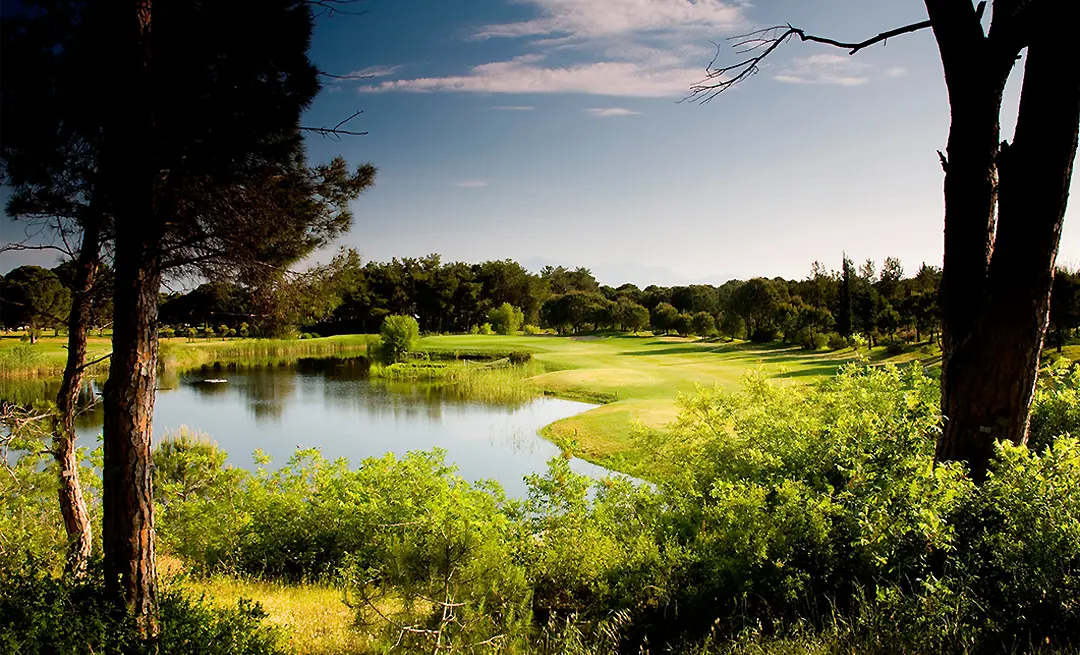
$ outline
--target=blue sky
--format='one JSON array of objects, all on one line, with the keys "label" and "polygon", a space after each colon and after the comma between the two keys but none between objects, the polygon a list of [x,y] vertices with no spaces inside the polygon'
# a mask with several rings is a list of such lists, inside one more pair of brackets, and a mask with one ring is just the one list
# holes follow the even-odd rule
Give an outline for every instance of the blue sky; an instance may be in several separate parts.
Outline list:
[{"label": "blue sky", "polygon": [[[548,261],[594,268],[603,282],[664,282],[763,275],[804,276],[815,259],[837,269],[842,250],[858,260],[898,255],[912,272],[921,261],[940,264],[942,248],[942,175],[936,151],[944,148],[948,130],[948,103],[935,44],[929,31],[902,36],[853,56],[826,46],[793,42],[780,48],[755,77],[706,105],[677,103],[714,55],[712,42],[762,26],[790,22],[814,33],[855,41],[926,17],[919,0],[776,0],[755,5],[732,0],[368,0],[365,15],[320,17],[312,54],[321,70],[368,77],[328,83],[304,121],[310,125],[331,125],[356,110],[365,111],[351,126],[371,132],[367,137],[309,141],[313,162],[341,153],[354,162],[370,161],[380,168],[376,186],[355,204],[356,225],[341,242],[373,260],[440,252],[447,259],[471,261],[511,258],[535,264]],[[1080,264],[1080,232],[1067,216],[1059,261]],[[1017,68],[1003,115],[1003,135],[1011,134],[1022,67]],[[717,62],[733,64],[737,56],[725,46]]]}]

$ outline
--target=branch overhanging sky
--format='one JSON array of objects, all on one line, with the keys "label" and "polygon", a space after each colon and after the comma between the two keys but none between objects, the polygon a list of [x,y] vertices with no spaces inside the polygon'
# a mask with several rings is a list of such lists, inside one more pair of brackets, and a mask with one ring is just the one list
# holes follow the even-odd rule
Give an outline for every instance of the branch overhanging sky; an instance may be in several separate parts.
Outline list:
[{"label": "branch overhanging sky", "polygon": [[[365,111],[349,128],[370,131],[369,137],[309,140],[313,163],[341,153],[354,163],[370,161],[380,167],[376,187],[355,203],[356,225],[348,236],[311,260],[324,262],[341,246],[355,247],[367,260],[441,253],[446,260],[516,259],[533,268],[549,263],[591,267],[603,283],[671,284],[759,275],[805,277],[814,259],[838,269],[842,250],[857,260],[898,256],[910,273],[922,262],[941,264],[943,222],[942,175],[936,151],[944,148],[950,116],[935,43],[929,31],[900,36],[851,57],[839,49],[794,41],[778,49],[754,77],[705,106],[678,102],[701,78],[719,43],[718,66],[738,60],[724,38],[771,24],[792,23],[813,33],[855,41],[926,17],[918,0],[783,0],[754,4],[733,0],[474,0],[368,0],[363,16],[320,17],[311,55],[320,69],[362,79],[329,81],[304,120],[307,125],[332,125],[358,108]],[[1066,218],[1059,262],[1080,264],[1080,229],[1072,225],[1073,207]],[[1023,61],[1010,82],[1003,118],[1003,138],[1012,136]],[[52,255],[6,253],[3,270],[31,261],[49,265]],[[3,242],[21,238],[22,226],[3,220]]]}]

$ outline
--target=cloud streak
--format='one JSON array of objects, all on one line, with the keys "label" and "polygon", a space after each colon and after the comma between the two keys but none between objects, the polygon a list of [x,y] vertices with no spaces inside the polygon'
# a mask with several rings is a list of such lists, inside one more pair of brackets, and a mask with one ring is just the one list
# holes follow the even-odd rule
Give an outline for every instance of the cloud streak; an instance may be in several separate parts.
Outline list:
[{"label": "cloud streak", "polygon": [[489,107],[493,110],[506,111],[531,111],[536,108],[532,106],[502,105]]},{"label": "cloud streak", "polygon": [[454,187],[465,188],[482,188],[487,186],[488,182],[485,180],[461,180],[453,183]]},{"label": "cloud streak", "polygon": [[857,61],[847,56],[828,54],[820,54],[807,57],[793,59],[791,63],[774,76],[775,80],[786,83],[799,84],[830,85],[853,87],[867,83],[871,79],[868,75],[869,64]]},{"label": "cloud streak", "polygon": [[609,108],[590,108],[583,110],[587,113],[595,117],[611,117],[624,116],[639,115],[639,112],[624,108],[614,107]]},{"label": "cloud streak", "polygon": [[414,92],[458,92],[523,94],[540,93],[574,93],[626,97],[668,97],[684,94],[690,85],[702,76],[702,71],[688,68],[651,68],[638,63],[605,61],[557,67],[541,66],[542,55],[527,55],[507,61],[491,63],[473,67],[467,75],[392,80],[360,87],[361,92],[375,93],[395,91]]},{"label": "cloud streak", "polygon": [[510,38],[561,34],[581,38],[620,35],[651,31],[687,30],[719,32],[729,30],[744,23],[741,3],[715,0],[522,0],[537,9],[541,16],[531,20],[489,25],[480,29],[473,37],[482,39],[504,37]]}]

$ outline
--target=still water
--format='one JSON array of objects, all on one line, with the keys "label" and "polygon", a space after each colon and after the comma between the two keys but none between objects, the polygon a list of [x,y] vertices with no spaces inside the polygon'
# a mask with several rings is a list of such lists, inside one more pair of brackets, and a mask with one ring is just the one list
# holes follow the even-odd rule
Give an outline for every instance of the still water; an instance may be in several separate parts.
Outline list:
[{"label": "still water", "polygon": [[[469,480],[496,479],[512,497],[524,494],[523,476],[545,470],[547,461],[560,453],[556,446],[538,436],[537,431],[549,423],[590,409],[593,405],[544,397],[512,405],[471,400],[425,384],[391,382],[367,379],[364,360],[304,360],[292,365],[252,369],[216,370],[162,375],[155,408],[154,439],[185,426],[208,435],[228,453],[231,465],[254,468],[253,452],[258,448],[273,458],[273,466],[283,465],[297,448],[318,447],[326,458],[346,457],[354,466],[364,458],[392,452],[400,456],[411,450],[445,449],[447,462],[457,466],[462,477]],[[102,420],[99,406],[82,416],[78,429],[81,445],[97,444]],[[581,460],[571,462],[577,472],[598,476],[607,471]],[[206,379],[224,379],[228,382],[206,383]]]}]

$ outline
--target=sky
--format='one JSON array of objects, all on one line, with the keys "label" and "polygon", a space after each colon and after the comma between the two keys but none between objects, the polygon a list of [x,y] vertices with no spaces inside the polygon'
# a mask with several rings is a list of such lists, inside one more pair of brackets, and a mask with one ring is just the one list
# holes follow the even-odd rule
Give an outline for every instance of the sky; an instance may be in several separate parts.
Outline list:
[{"label": "sky", "polygon": [[[910,273],[922,262],[941,265],[943,220],[942,173],[936,150],[945,148],[949,119],[947,96],[935,43],[929,30],[897,37],[852,56],[829,46],[791,41],[771,55],[757,75],[707,104],[680,102],[716,54],[718,66],[739,61],[727,38],[773,24],[791,23],[812,33],[853,42],[927,17],[919,0],[771,0],[754,4],[732,0],[366,0],[363,14],[320,16],[310,56],[322,71],[361,79],[329,80],[303,120],[309,126],[333,125],[356,110],[364,111],[348,126],[368,136],[308,140],[312,163],[342,155],[355,164],[369,161],[379,168],[376,185],[352,205],[357,221],[348,235],[310,260],[325,261],[341,246],[356,248],[367,261],[440,253],[445,260],[515,259],[534,269],[547,263],[589,267],[603,283],[673,284],[764,276],[805,277],[815,259],[836,270],[843,251],[858,261],[898,256]],[[1080,231],[1067,214],[1058,261],[1080,264]],[[1010,81],[1002,117],[1003,137],[1012,134],[1023,62]],[[7,270],[34,257],[6,252],[0,269]],[[0,221],[1,241],[21,238],[21,228]]]}]

